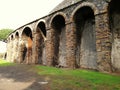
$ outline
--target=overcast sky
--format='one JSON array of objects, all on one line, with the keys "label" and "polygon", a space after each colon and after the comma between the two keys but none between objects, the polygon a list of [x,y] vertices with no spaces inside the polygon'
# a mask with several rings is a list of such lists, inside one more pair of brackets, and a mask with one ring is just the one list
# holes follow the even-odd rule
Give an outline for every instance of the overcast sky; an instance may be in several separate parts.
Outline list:
[{"label": "overcast sky", "polygon": [[15,29],[25,24],[41,17],[46,15],[56,6],[61,2],[64,0],[0,0],[0,29],[6,28]]}]

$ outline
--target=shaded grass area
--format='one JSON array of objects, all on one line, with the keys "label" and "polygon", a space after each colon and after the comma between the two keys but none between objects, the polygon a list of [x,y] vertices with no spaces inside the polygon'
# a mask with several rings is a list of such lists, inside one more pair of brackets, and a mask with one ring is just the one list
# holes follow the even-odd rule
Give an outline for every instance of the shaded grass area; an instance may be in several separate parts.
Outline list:
[{"label": "shaded grass area", "polygon": [[5,60],[0,59],[0,67],[3,66],[12,66],[16,64],[8,62]]},{"label": "shaded grass area", "polygon": [[61,69],[52,67],[40,66],[35,66],[37,69],[38,74],[45,77],[45,80],[48,81],[50,86],[51,90],[120,90],[120,76],[116,75],[111,75],[98,72],[86,70],[73,70]]}]

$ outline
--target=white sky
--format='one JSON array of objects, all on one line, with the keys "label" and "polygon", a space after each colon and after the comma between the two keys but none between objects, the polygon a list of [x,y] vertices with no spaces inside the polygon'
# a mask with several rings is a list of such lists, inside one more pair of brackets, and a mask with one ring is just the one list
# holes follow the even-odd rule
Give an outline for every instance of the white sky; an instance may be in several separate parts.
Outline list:
[{"label": "white sky", "polygon": [[41,18],[41,17],[46,15],[56,6],[61,2],[64,0],[0,0],[0,29],[7,28],[13,29],[17,29],[19,27],[36,19]]}]

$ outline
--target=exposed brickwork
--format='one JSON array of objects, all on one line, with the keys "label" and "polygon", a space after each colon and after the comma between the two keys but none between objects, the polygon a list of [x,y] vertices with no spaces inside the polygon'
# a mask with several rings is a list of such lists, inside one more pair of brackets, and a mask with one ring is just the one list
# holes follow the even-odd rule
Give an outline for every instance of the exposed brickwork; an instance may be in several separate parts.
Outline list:
[{"label": "exposed brickwork", "polygon": [[75,68],[75,61],[76,57],[75,59],[76,54],[75,56],[76,42],[75,32],[76,34],[75,29],[75,27],[73,22],[71,22],[67,24],[66,29],[67,27],[66,33],[67,41],[66,46],[67,44],[67,50],[66,48],[67,52],[66,58],[67,62],[67,67],[74,68]]},{"label": "exposed brickwork", "polygon": [[47,64],[48,66],[52,66],[53,65],[54,55],[54,45],[53,40],[54,36],[53,38],[54,32],[53,34],[53,29],[52,29],[48,31],[47,30],[47,34],[46,47],[46,56]]},{"label": "exposed brickwork", "polygon": [[[19,28],[9,35],[8,39],[7,48],[7,60],[13,62],[21,63],[34,64],[41,64],[49,66],[53,66],[71,68],[80,68],[95,69],[102,72],[110,72],[114,70],[115,73],[115,67],[114,69],[115,66],[119,72],[120,68],[116,66],[117,60],[115,60],[114,66],[112,62],[111,63],[112,54],[111,56],[112,48],[112,38],[114,38],[112,34],[110,29],[109,8],[109,4],[112,0],[64,0],[63,2],[59,4],[56,8],[51,11],[48,16],[38,19],[23,26]],[[84,40],[88,40],[91,35],[95,35],[95,41],[90,39],[90,41],[88,41],[93,43],[93,44],[88,45],[84,45],[87,41],[81,41]],[[83,57],[81,63],[81,58],[83,54],[82,50],[83,50],[88,60],[83,60]],[[90,56],[95,57],[96,55],[96,59],[94,60],[88,59]],[[87,33],[87,30],[91,31],[89,30],[92,29],[94,34],[90,33],[92,34]],[[85,14],[87,13],[85,9],[87,9],[91,15]],[[19,35],[18,36],[16,40],[16,33],[17,31]],[[60,65],[62,60],[64,63],[65,61],[64,65]],[[59,61],[60,57],[65,58],[66,59],[61,60],[60,59]],[[42,25],[41,23],[38,30],[38,25],[42,21]],[[94,63],[92,68],[91,60]],[[25,31],[26,28],[29,28],[29,30]],[[88,28],[86,24],[90,24]],[[95,51],[94,55],[90,55]],[[63,48],[67,50],[63,50],[60,48]],[[81,36],[84,35],[88,35],[88,37],[86,36]],[[66,40],[62,39],[63,36]],[[94,42],[95,44],[93,49],[93,47]],[[78,57],[75,55],[78,54]],[[83,35],[83,31],[84,29],[84,33]],[[65,51],[65,53],[62,52]],[[82,10],[84,11],[79,11]],[[81,24],[83,25],[78,25]],[[29,38],[30,40],[27,39]],[[78,50],[76,49],[79,48]],[[62,56],[64,53],[63,57]],[[87,65],[89,66],[84,66]]]},{"label": "exposed brickwork", "polygon": [[33,44],[32,51],[32,62],[33,64],[37,64],[38,60],[38,53],[37,55],[38,49],[36,48],[37,46],[37,41],[36,43],[38,34],[36,33],[34,33],[33,42],[34,46]]},{"label": "exposed brickwork", "polygon": [[110,60],[111,56],[110,58],[111,54],[110,52],[111,48],[111,44],[110,35],[109,37],[110,33],[108,22],[109,24],[108,19],[109,21],[108,16],[108,15],[109,14],[105,13],[101,15],[97,15],[96,18],[96,40],[97,38],[96,42],[97,48],[96,46],[98,53],[98,62],[97,60],[99,67],[98,65],[99,70],[104,71],[111,71],[111,62]]}]

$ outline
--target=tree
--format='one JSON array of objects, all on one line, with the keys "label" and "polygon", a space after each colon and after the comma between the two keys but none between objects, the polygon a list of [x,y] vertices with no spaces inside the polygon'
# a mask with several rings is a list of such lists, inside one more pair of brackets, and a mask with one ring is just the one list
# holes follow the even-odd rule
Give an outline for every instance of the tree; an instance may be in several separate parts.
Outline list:
[{"label": "tree", "polygon": [[1,29],[0,32],[0,41],[2,41],[6,40],[7,36],[12,32],[14,31],[11,29]]}]

